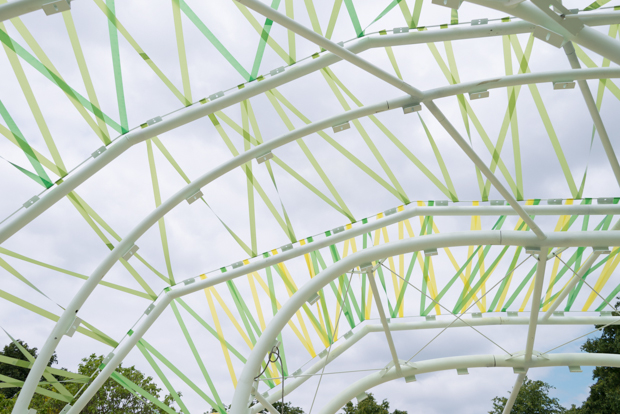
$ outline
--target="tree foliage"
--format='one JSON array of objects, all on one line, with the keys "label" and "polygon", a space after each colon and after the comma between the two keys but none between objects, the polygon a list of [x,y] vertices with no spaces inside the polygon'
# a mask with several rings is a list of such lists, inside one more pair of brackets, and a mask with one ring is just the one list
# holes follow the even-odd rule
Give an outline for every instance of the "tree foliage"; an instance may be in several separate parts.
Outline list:
[{"label": "tree foliage", "polygon": [[[389,402],[385,399],[380,403],[378,403],[372,393],[369,393],[367,398],[361,401],[356,404],[349,402],[343,407],[344,414],[390,414],[389,408],[390,408]],[[407,412],[396,409],[391,414],[407,414]]]},{"label": "tree foliage", "polygon": [[[283,405],[281,401],[277,401],[272,404],[275,409],[281,414],[304,414],[303,408],[292,406],[291,402],[285,402]],[[260,413],[263,414],[267,414],[269,413],[267,409],[263,409]]]},{"label": "tree foliage", "polygon": [[[37,356],[37,348],[31,348],[24,342],[20,340],[17,340],[6,345],[0,353],[0,355],[21,360],[28,361],[27,358],[16,344],[17,343],[23,347],[29,354],[36,358]],[[0,375],[1,375],[24,382],[29,372],[29,369],[8,364],[0,362]],[[19,390],[19,388],[0,388],[0,394],[7,399],[13,398]],[[55,352],[47,365],[50,366],[57,362],[57,357]]]},{"label": "tree foliage", "polygon": [[[571,412],[578,414],[583,414],[616,413],[620,412],[620,368],[606,367],[596,367],[593,372],[593,379],[597,381],[590,388],[590,393],[588,397],[581,407],[573,409]],[[590,353],[620,354],[620,325],[611,325],[601,329],[601,336],[597,338],[589,339],[581,346],[581,350]],[[616,305],[617,310],[620,305],[620,301]],[[620,315],[618,312],[614,312],[614,316]]]},{"label": "tree foliage", "polygon": [[[534,381],[530,380],[526,377],[522,386],[518,394],[510,414],[561,414],[566,412],[566,409],[560,405],[558,398],[551,398],[548,394],[550,389],[555,388],[548,384],[539,380]],[[502,414],[508,400],[506,397],[495,397],[493,400],[493,410],[488,414]]]},{"label": "tree foliage", "polygon": [[[81,412],[85,414],[164,414],[166,411],[154,405],[144,398],[129,391],[117,382],[109,378]],[[145,375],[133,366],[127,368],[120,365],[115,371],[140,387],[159,400],[161,389],[157,387],[152,378]],[[35,394],[29,407],[36,409],[38,414],[58,414],[67,403],[39,394]],[[78,373],[92,378],[105,357],[93,354],[88,358],[84,358],[78,367]],[[4,394],[0,394],[0,414],[10,414],[17,396],[8,399]],[[63,384],[71,394],[76,395],[84,384],[70,381],[63,381]],[[171,395],[165,395],[162,401],[166,405],[171,408],[174,401]],[[52,385],[43,385],[40,387],[56,392]],[[65,380],[65,378],[58,377],[59,380]]]}]

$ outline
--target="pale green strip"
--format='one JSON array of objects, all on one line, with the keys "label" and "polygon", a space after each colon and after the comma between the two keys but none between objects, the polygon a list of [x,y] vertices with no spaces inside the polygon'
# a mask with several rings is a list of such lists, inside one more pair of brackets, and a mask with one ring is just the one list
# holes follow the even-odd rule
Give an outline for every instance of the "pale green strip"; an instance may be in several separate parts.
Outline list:
[{"label": "pale green strip", "polygon": [[[19,18],[15,18],[10,21],[38,59],[38,61],[27,51],[12,41],[12,45],[16,53],[37,70],[60,88],[64,93],[93,131],[101,138],[105,135],[99,128],[96,123],[87,112],[88,109],[97,117],[103,117],[107,124],[119,132],[121,132],[123,128],[104,114],[69,86],[64,80],[38,43]],[[5,3],[7,0],[0,0],[0,3]],[[110,141],[104,141],[106,145]]]},{"label": "pale green strip", "polygon": [[[289,55],[292,63],[296,61],[296,45],[295,34],[293,31],[287,30],[287,35],[289,51]],[[294,20],[294,5],[293,0],[285,0],[285,4],[286,16]]]},{"label": "pale green strip", "polygon": [[187,408],[181,398],[181,397],[174,388],[159,366],[141,343],[137,342],[137,347],[162,381],[172,396],[174,400],[179,406],[184,414],[191,414]]},{"label": "pale green strip", "polygon": [[316,12],[313,2],[313,0],[304,0],[304,3],[306,7],[307,12],[311,22],[313,30],[320,35],[323,36],[323,35],[318,18]]},{"label": "pale green strip", "polygon": [[[368,167],[356,157],[336,141],[323,131],[320,131],[316,133],[325,140],[348,159],[354,164],[387,190],[400,200],[402,196],[388,183],[371,169]],[[288,101],[284,101],[283,104],[300,119],[306,124],[310,124],[312,122],[299,111]]]},{"label": "pale green strip", "polygon": [[[57,148],[50,131],[39,106],[22,66],[16,54],[10,48],[3,44],[7,56],[20,85],[22,91],[39,129],[53,160],[60,172],[60,176],[65,176],[67,170]],[[0,23],[0,28],[6,30],[3,24]]]},{"label": "pale green strip", "polygon": [[[46,318],[55,322],[57,322],[60,317],[52,313],[30,303],[7,292],[0,290],[0,297],[21,307]],[[89,330],[79,326],[77,331],[81,333],[105,344],[112,346],[116,346],[116,343]]]},{"label": "pale green strip", "polygon": [[217,404],[208,396],[203,392],[201,388],[196,385],[173,364],[169,361],[160,353],[148,343],[145,339],[140,339],[139,344],[143,345],[147,350],[157,358],[165,365],[184,382],[201,397],[208,403],[211,407],[216,408]]},{"label": "pale green strip", "polygon": [[222,402],[216,390],[212,380],[202,360],[187,328],[178,310],[176,303],[173,300],[170,304],[172,309],[191,350],[192,353],[202,373],[204,378],[207,383],[212,394],[213,394],[220,409],[220,413],[225,414],[226,412],[225,407]]},{"label": "pale green strip", "polygon": [[[350,219],[353,219],[353,215],[336,189],[331,181],[302,138],[301,138],[296,141],[309,161],[341,208]],[[282,94],[276,90],[266,92],[266,95],[281,119],[290,131],[294,131],[295,127],[278,101],[284,101],[286,100]]]},{"label": "pale green strip", "polygon": [[393,50],[391,46],[387,46],[389,47],[385,47],[386,52],[388,56],[394,70],[399,79],[403,80],[400,70],[396,61],[396,59]]},{"label": "pale green strip", "polygon": [[173,16],[179,61],[183,86],[184,94],[185,97],[188,102],[193,102],[191,91],[190,81],[187,61],[183,31],[179,0],[172,0],[172,6]]},{"label": "pale green strip", "polygon": [[[396,177],[376,146],[359,120],[360,119],[354,119],[352,121],[358,132],[388,177],[399,194],[399,198],[403,203],[408,204],[409,200],[404,190]],[[350,107],[335,84],[327,68],[320,71],[345,110],[349,111]]]},{"label": "pale green strip", "polygon": [[175,96],[185,105],[189,105],[191,104],[172,83],[159,68],[142,49],[117,18],[115,14],[106,5],[102,0],[93,0],[99,8],[115,26],[132,47],[143,59],[153,71]]},{"label": "pale green strip", "polygon": [[163,403],[158,399],[153,396],[131,381],[118,372],[114,371],[111,375],[111,378],[129,391],[137,396],[141,396],[160,408],[170,414],[176,414],[176,411],[171,408]]},{"label": "pale green strip", "polygon": [[[117,99],[117,103],[119,110],[120,124],[121,122],[122,133],[126,133],[129,129],[122,77],[122,74],[120,58],[120,51],[118,39],[118,31],[112,22],[108,20],[108,29],[110,41],[114,75]],[[111,11],[115,14],[115,0],[106,0],[106,4]]]},{"label": "pale green strip", "polygon": [[[64,21],[78,66],[80,73],[86,89],[89,100],[94,106],[99,108],[101,107],[98,100],[82,50],[74,23],[71,10],[69,10],[62,13]],[[96,119],[99,127],[103,134],[102,140],[105,142],[109,142],[109,132],[106,124],[104,120],[98,117]]]},{"label": "pale green strip", "polygon": [[[254,176],[252,173],[252,161],[245,164],[245,168],[251,173],[247,177],[246,184],[249,218],[252,258],[258,254],[256,227],[256,216],[254,198]],[[251,148],[248,129],[249,129],[248,111],[248,101],[246,100],[240,103],[242,118],[242,127],[244,132],[243,136],[244,140],[244,151],[247,151]]]},{"label": "pale green strip", "polygon": [[334,2],[327,29],[325,36],[327,39],[331,39],[339,14],[342,3],[343,0],[334,0]]},{"label": "pale green strip", "polygon": [[[151,178],[156,209],[161,205],[161,196],[157,174],[156,166],[152,146],[151,140],[147,140],[146,144],[147,148],[147,154]],[[164,216],[158,220],[158,223],[161,242],[168,275],[169,283],[174,286],[175,282],[171,262]]]}]

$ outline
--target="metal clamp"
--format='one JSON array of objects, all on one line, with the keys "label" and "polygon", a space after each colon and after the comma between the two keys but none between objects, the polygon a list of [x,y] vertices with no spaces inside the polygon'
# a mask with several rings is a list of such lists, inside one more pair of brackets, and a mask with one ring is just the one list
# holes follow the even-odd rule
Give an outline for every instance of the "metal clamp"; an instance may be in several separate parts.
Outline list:
[{"label": "metal clamp", "polygon": [[79,326],[82,321],[79,317],[76,317],[71,325],[68,329],[65,334],[67,336],[72,337],[77,330]]},{"label": "metal clamp", "polygon": [[93,158],[96,158],[104,152],[105,152],[107,148],[104,146],[102,146],[91,154]]},{"label": "metal clamp", "polygon": [[540,26],[536,26],[533,32],[533,36],[559,49],[564,43],[564,37],[554,32]]},{"label": "metal clamp", "polygon": [[146,122],[148,126],[161,122],[163,120],[161,116],[157,116],[151,119]]},{"label": "metal clamp", "polygon": [[488,98],[489,96],[489,91],[481,91],[479,92],[470,92],[469,95],[470,100],[475,100],[479,99]]},{"label": "metal clamp", "polygon": [[553,82],[553,89],[555,90],[570,89],[574,89],[575,87],[575,82],[573,81],[559,81],[557,82]]},{"label": "metal clamp", "polygon": [[285,71],[284,65],[280,67],[270,71],[270,75],[273,76],[274,76],[280,73]]},{"label": "metal clamp", "polygon": [[42,8],[46,15],[51,15],[63,12],[71,9],[70,2],[69,0],[59,0],[57,1],[53,1],[49,3],[43,5]]},{"label": "metal clamp", "polygon": [[347,120],[347,122],[334,126],[333,127],[333,132],[335,133],[343,131],[347,129],[350,129],[350,124]]},{"label": "metal clamp", "polygon": [[307,300],[307,303],[311,305],[313,305],[320,299],[320,295],[317,293],[315,293],[312,297]]},{"label": "metal clamp", "polygon": [[274,155],[273,155],[271,151],[267,153],[256,158],[258,164],[264,163],[265,162],[270,159],[272,159]]},{"label": "metal clamp", "polygon": [[194,194],[186,199],[187,203],[190,204],[191,204],[199,199],[204,195],[200,189],[199,191]]},{"label": "metal clamp", "polygon": [[209,95],[208,99],[211,101],[212,101],[219,98],[224,96],[224,92],[222,91],[216,93],[215,94]]},{"label": "metal clamp", "polygon": [[422,110],[422,108],[421,104],[416,104],[418,105],[406,106],[408,107],[403,107],[403,113],[406,114],[412,113],[414,112],[418,112]]},{"label": "metal clamp", "polygon": [[139,247],[138,246],[134,244],[122,257],[125,261],[127,261],[132,257],[136,254],[135,253],[139,250]]},{"label": "metal clamp", "polygon": [[24,208],[28,208],[32,205],[39,200],[39,197],[35,195],[26,202],[23,205]]}]

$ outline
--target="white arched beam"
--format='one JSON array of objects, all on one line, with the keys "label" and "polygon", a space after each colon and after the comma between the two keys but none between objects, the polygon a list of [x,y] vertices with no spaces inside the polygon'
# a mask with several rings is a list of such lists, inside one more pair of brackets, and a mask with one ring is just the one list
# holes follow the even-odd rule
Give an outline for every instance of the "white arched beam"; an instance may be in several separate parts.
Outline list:
[{"label": "white arched beam", "polygon": [[[262,363],[276,337],[300,308],[318,291],[340,275],[364,263],[380,260],[389,257],[427,249],[471,245],[512,245],[544,247],[588,246],[601,245],[617,246],[620,242],[620,232],[615,231],[601,232],[557,233],[551,234],[543,241],[530,232],[501,231],[484,231],[432,235],[385,244],[355,253],[330,266],[301,287],[282,307],[266,328],[250,354],[237,384],[230,414],[247,414],[247,405],[252,389],[254,378],[259,371]],[[199,285],[190,289],[199,288],[204,284],[197,281]]]},{"label": "white arched beam", "polygon": [[610,60],[615,63],[620,64],[620,44],[613,39],[587,26],[580,16],[572,16],[571,19],[563,18],[557,13],[550,9],[551,0],[533,0],[533,3],[528,1],[509,6],[508,2],[495,0],[467,0],[468,2],[504,12],[552,31],[562,36],[565,40],[574,42]]},{"label": "white arched beam", "polygon": [[[378,333],[384,331],[383,325],[375,324],[364,324],[360,327],[356,327],[356,332],[347,339],[340,338],[327,356],[320,358],[310,367],[301,374],[287,376],[284,388],[284,395],[279,387],[266,398],[268,402],[273,403],[288,395],[311,378],[339,356],[370,333]],[[444,318],[428,321],[402,322],[392,320],[388,326],[391,332],[402,331],[467,327],[513,325],[529,325],[530,319],[526,317],[501,317],[496,316],[468,319],[466,323],[460,319],[456,321],[449,316]],[[539,321],[539,325],[620,325],[620,318],[611,316],[599,317],[573,317],[568,316],[564,317],[555,317],[549,320]],[[251,414],[257,414],[265,408],[259,403],[251,407]]]},{"label": "white arched beam", "polygon": [[[42,348],[18,397],[16,408],[25,409],[34,394],[39,378],[64,334],[71,324],[79,310],[105,275],[119,258],[123,256],[144,233],[166,214],[183,201],[217,178],[249,161],[281,146],[313,133],[350,120],[411,104],[416,101],[408,95],[388,101],[352,110],[305,126],[255,147],[222,164],[184,187],[154,210],[144,219],[114,248],[89,277],[64,311]],[[22,215],[12,222],[8,222],[2,229],[12,234],[89,177],[78,173],[74,175],[38,202],[33,205]],[[134,143],[147,137],[143,132],[152,128],[158,132],[158,126],[166,122],[165,120],[149,127],[127,135],[120,139],[120,146],[113,145],[85,168],[92,175]],[[593,76],[598,79],[597,70],[606,77],[614,74],[620,78],[620,70],[613,72],[609,69],[598,69],[587,72],[585,76]],[[518,84],[520,75],[513,75],[505,82]],[[549,79],[567,75],[560,72],[548,74]],[[523,217],[523,208],[515,202],[515,210]],[[105,164],[97,163],[98,159],[106,157],[108,153]],[[35,209],[35,215],[28,215],[31,209]],[[216,104],[225,97],[211,103]],[[426,106],[435,104],[426,102]],[[526,222],[532,221],[528,216]]]},{"label": "white arched beam", "polygon": [[[247,400],[250,396],[255,375],[259,372],[262,360],[271,348],[275,339],[288,321],[309,298],[335,278],[360,264],[396,255],[433,248],[439,248],[474,245],[494,245],[539,246],[541,241],[531,232],[505,231],[480,231],[438,234],[394,242],[374,247],[355,253],[332,265],[303,286],[287,301],[267,327],[249,356],[237,386],[233,400],[233,414],[245,413]],[[201,278],[190,284],[180,284],[166,291],[154,302],[151,310],[143,316],[133,328],[133,334],[122,339],[119,344],[109,355],[110,360],[81,396],[68,413],[77,414],[88,402],[173,299],[228,281],[247,273],[271,266],[288,259],[286,255],[296,251],[301,254],[306,254],[306,250],[320,248],[321,244],[317,242],[294,249],[288,252],[262,259],[241,268],[206,279]],[[563,233],[551,234],[545,242],[551,245],[564,247],[577,246],[620,245],[620,232],[596,232]],[[333,243],[335,239],[329,238],[326,244]]]},{"label": "white arched beam", "polygon": [[533,368],[571,366],[597,366],[620,367],[620,354],[600,354],[566,353],[564,354],[550,354],[542,356],[535,356],[532,361],[526,362],[524,356],[514,357],[507,355],[483,355],[448,357],[417,362],[413,364],[401,365],[403,375],[398,375],[394,369],[390,368],[387,372],[381,371],[362,378],[346,388],[330,401],[320,410],[318,414],[334,414],[349,401],[365,391],[383,383],[403,377],[447,370],[454,370],[462,368],[489,368],[493,367],[504,368]]},{"label": "white arched beam", "polygon": [[408,84],[402,80],[365,60],[341,46],[321,35],[311,30],[283,14],[263,3],[257,0],[235,0],[240,3],[306,39],[320,47],[334,54],[374,76],[399,89],[409,94],[414,98],[421,99],[422,92],[416,88]]},{"label": "white arched beam", "polygon": [[[62,185],[56,185],[45,191],[39,200],[27,209],[22,208],[0,225],[0,245],[6,240],[111,162],[117,157],[134,145],[184,125],[250,98],[324,68],[340,61],[340,57],[330,53],[323,53],[318,58],[303,62],[287,68],[285,72],[275,76],[270,76],[260,82],[253,82],[242,89],[233,91],[218,99],[204,104],[196,104],[167,115],[162,116],[163,120],[147,128],[134,130],[117,139],[99,156],[86,162],[86,165],[64,178]],[[507,35],[532,32],[536,26],[527,22],[510,22],[499,24],[452,28],[445,30],[438,30],[381,36],[374,35],[361,38],[346,46],[349,51],[358,54],[366,50],[378,47],[394,46]],[[587,24],[600,25],[620,23],[620,13],[599,13],[582,18]],[[447,90],[439,88],[432,94],[425,94],[426,99],[451,95]],[[600,75],[608,78],[617,76]],[[468,92],[464,89],[460,93]]]}]

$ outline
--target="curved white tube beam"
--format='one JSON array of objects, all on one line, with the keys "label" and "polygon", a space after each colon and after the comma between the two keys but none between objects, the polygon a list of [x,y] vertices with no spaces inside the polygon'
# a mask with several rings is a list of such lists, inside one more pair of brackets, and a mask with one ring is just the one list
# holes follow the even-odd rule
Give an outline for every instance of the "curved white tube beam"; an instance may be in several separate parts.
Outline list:
[{"label": "curved white tube beam", "polygon": [[[462,368],[489,368],[494,367],[517,368],[533,368],[567,366],[597,366],[620,367],[620,355],[614,354],[600,354],[566,353],[564,354],[550,354],[538,357],[530,362],[526,362],[523,356],[517,357],[511,357],[507,355],[482,355],[449,357],[423,361],[408,365],[402,365],[402,376],[416,375],[440,371],[451,370]],[[343,406],[358,395],[367,390],[383,383],[400,378],[392,367],[386,372],[382,371],[367,376],[350,385],[320,409],[319,414],[334,414]]]},{"label": "curved white tube beam", "polygon": [[425,105],[437,120],[465,153],[480,170],[485,177],[490,180],[492,184],[517,213],[521,218],[538,237],[542,240],[546,238],[545,234],[527,213],[526,214],[523,208],[503,185],[471,147],[443,114],[433,101],[424,102]]},{"label": "curved white tube beam", "polygon": [[[284,304],[263,332],[248,358],[238,382],[232,402],[231,414],[247,414],[247,404],[251,391],[253,380],[276,337],[303,304],[331,281],[362,263],[372,262],[393,256],[427,249],[469,245],[512,245],[546,247],[551,246],[558,247],[595,245],[607,245],[614,246],[620,244],[620,231],[549,234],[543,242],[535,235],[529,232],[501,231],[482,231],[480,232],[460,232],[448,234],[438,234],[388,243],[357,252],[335,263],[306,283]],[[203,287],[201,281],[190,285],[192,290]]]},{"label": "curved white tube beam", "polygon": [[[315,132],[346,121],[391,109],[404,106],[413,102],[411,97],[407,96],[369,106],[360,108],[310,124],[270,141],[264,143],[232,159],[187,185],[155,209],[126,236],[110,253],[87,280],[65,310],[41,350],[20,393],[15,407],[21,409],[27,406],[34,393],[39,378],[62,337],[72,322],[76,314],[104,276],[118,259],[127,252],[140,237],[163,216],[184,200],[215,179],[241,165],[278,147]],[[514,202],[512,206],[534,231],[538,228],[511,195],[504,189],[503,195]],[[123,137],[120,142],[125,141],[130,145],[132,141],[137,141],[145,136],[140,133],[151,128],[157,131],[158,126],[166,121],[162,121],[147,128]],[[112,151],[113,145],[110,150],[105,151],[99,158],[110,152],[110,160],[114,159],[123,149]],[[494,184],[503,188],[495,176],[488,170]],[[76,182],[87,179],[77,175],[70,178]],[[427,107],[431,107],[435,104],[426,102]],[[95,162],[88,165],[94,169]],[[68,183],[69,179],[58,188]],[[31,208],[35,207],[39,203],[35,203]],[[489,169],[482,163],[483,168]],[[62,193],[55,193],[59,197]]]},{"label": "curved white tube beam", "polygon": [[[587,26],[580,27],[582,23],[586,23],[578,16],[574,16],[566,22],[553,12],[548,15],[540,8],[528,1],[520,3],[511,7],[506,5],[506,2],[491,0],[467,0],[468,2],[501,11],[535,24],[546,28],[561,35],[567,40],[572,41],[600,55],[609,59],[615,63],[620,64],[620,44],[615,40]],[[554,14],[555,18],[551,17]]]},{"label": "curved white tube beam", "polygon": [[[419,215],[424,216],[430,215],[439,216],[466,216],[479,215],[483,216],[516,215],[515,211],[510,207],[504,206],[450,206],[448,207],[422,207],[406,208],[405,210],[372,222],[360,227],[356,227],[322,240],[284,252],[276,256],[270,257],[230,271],[226,273],[226,278],[217,277],[209,280],[207,285],[203,281],[199,281],[194,285],[200,288],[211,286],[226,280],[231,280],[235,278],[293,258],[330,245],[397,222]],[[620,205],[550,205],[546,206],[525,206],[527,213],[534,215],[565,215],[569,214],[592,215],[615,215],[620,214]],[[55,332],[64,333],[59,327],[60,319],[37,358],[43,360],[43,352],[50,352],[50,357],[60,340],[58,336],[53,336],[54,342],[49,347],[50,351],[45,349]],[[196,290],[187,289],[186,285],[180,284],[172,287],[171,291],[176,298]],[[47,362],[39,364],[44,368],[39,367],[35,360],[35,364],[31,369],[31,373],[35,368],[44,370]],[[33,376],[33,381],[36,389],[39,376]],[[139,338],[138,334],[131,337]],[[23,387],[20,395],[24,394]],[[25,386],[30,376],[26,380]]]},{"label": "curved white tube beam", "polygon": [[360,108],[319,121],[305,126],[253,148],[225,162],[184,187],[154,210],[133,229],[108,255],[88,278],[66,308],[54,328],[40,352],[24,384],[16,402],[14,412],[19,413],[26,408],[33,394],[41,375],[58,344],[73,321],[76,314],[104,276],[118,260],[122,256],[132,247],[135,242],[140,237],[162,217],[176,206],[194,194],[206,185],[219,177],[251,160],[272,150],[309,134],[343,122],[352,117],[365,116],[396,107],[411,103],[411,96]]},{"label": "curved white tube beam", "polygon": [[[195,104],[172,114],[164,116],[162,121],[147,128],[133,131],[120,138],[116,142],[109,146],[107,151],[90,161],[82,168],[65,178],[62,185],[53,187],[45,192],[40,200],[27,209],[21,209],[12,217],[0,225],[0,245],[6,240],[92,176],[133,145],[184,125],[279,86],[297,79],[340,61],[339,57],[330,53],[325,53],[315,59],[288,67],[285,72],[273,77],[268,77],[260,82],[254,82],[240,90],[236,90],[216,100],[203,105]],[[356,54],[372,48],[453,40],[459,40],[533,32],[535,25],[525,22],[510,22],[489,25],[451,28],[447,30],[436,30],[393,35],[364,37],[346,46],[349,51]],[[582,18],[586,23],[596,25],[620,23],[620,13],[599,13]],[[428,95],[429,99],[452,95],[440,87]],[[601,77],[617,77],[601,72]],[[462,93],[475,90],[455,89]],[[559,80],[550,78],[540,82]]]},{"label": "curved white tube beam", "polygon": [[397,77],[374,65],[343,47],[320,35],[261,2],[257,0],[235,0],[260,14],[328,51],[393,86],[409,94],[414,98],[421,99],[422,95],[421,91],[405,82]]},{"label": "curved white tube beam", "polygon": [[603,73],[601,68],[591,68],[593,69],[566,70],[562,71],[529,73],[516,75],[505,76],[484,80],[479,80],[441,87],[425,91],[422,102],[433,101],[439,98],[449,97],[461,94],[466,94],[470,92],[478,92],[482,90],[486,90],[538,83],[550,83],[561,80],[564,81],[572,80],[581,81],[592,79],[597,76],[603,79],[617,78],[620,73],[620,68],[605,68]]},{"label": "curved white tube beam", "polygon": [[[249,356],[236,389],[233,401],[233,411],[235,407],[235,401],[243,407],[250,395],[254,378],[264,357],[271,348],[275,339],[291,317],[312,295],[341,274],[365,262],[378,260],[386,257],[433,248],[440,248],[467,245],[502,245],[539,246],[540,240],[531,232],[507,231],[480,231],[475,233],[466,232],[439,234],[394,242],[374,247],[355,253],[332,265],[303,286],[287,301],[267,327]],[[153,303],[154,307],[149,313],[144,315],[132,329],[134,333],[130,336],[125,336],[111,354],[111,359],[70,410],[67,414],[77,414],[83,408],[173,299],[213,286],[246,274],[287,260],[294,254],[304,254],[314,249],[334,243],[336,238],[329,238],[322,241],[295,248],[289,251],[254,262],[240,268],[206,279],[200,279],[190,284],[179,284],[166,291]],[[596,232],[551,234],[545,242],[555,246],[569,247],[573,246],[616,245],[620,244],[620,232]],[[355,231],[362,233],[369,228],[364,227]],[[352,232],[345,236],[352,237]]]},{"label": "curved white tube beam", "polygon": [[[370,333],[376,333],[383,332],[383,326],[378,324],[365,324],[360,327],[356,327],[357,332],[347,339],[340,338],[327,356],[319,359],[309,368],[302,373],[294,376],[289,375],[286,379],[284,390],[284,396],[288,395],[319,372],[325,366],[331,362]],[[400,322],[392,320],[389,325],[390,332],[399,331],[418,330],[467,327],[474,326],[529,325],[529,317],[500,317],[494,316],[480,318],[468,319],[466,324],[460,319],[456,321],[448,317],[430,321]],[[547,321],[539,321],[539,325],[595,325],[620,324],[620,318],[611,316],[601,317],[568,317],[557,317]],[[274,403],[282,398],[281,388],[279,387],[266,397],[267,402]],[[265,408],[259,403],[251,407],[251,414],[257,414]]]}]

